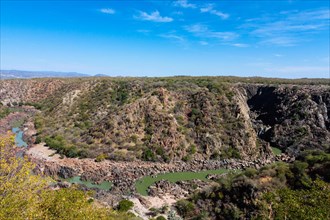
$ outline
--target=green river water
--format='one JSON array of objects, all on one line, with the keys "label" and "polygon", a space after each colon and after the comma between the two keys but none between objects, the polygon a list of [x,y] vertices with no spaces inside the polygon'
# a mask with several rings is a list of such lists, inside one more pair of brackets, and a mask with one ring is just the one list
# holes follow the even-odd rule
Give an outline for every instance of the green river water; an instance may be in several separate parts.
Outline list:
[{"label": "green river water", "polygon": [[228,170],[224,169],[220,169],[216,170],[211,170],[196,172],[179,172],[171,173],[159,174],[155,177],[147,176],[141,178],[141,179],[137,180],[135,184],[137,192],[143,196],[147,196],[148,195],[147,191],[149,186],[150,186],[156,182],[162,180],[167,180],[174,183],[178,181],[191,180],[196,179],[203,180],[207,181],[207,175],[212,174],[222,174],[228,172]]},{"label": "green river water", "polygon": [[66,181],[70,183],[73,183],[80,184],[84,185],[89,188],[95,188],[105,190],[110,190],[112,186],[112,183],[107,181],[104,181],[99,184],[94,184],[93,182],[89,181],[85,181],[81,180],[80,176],[74,176],[74,177],[66,179],[63,179]]}]

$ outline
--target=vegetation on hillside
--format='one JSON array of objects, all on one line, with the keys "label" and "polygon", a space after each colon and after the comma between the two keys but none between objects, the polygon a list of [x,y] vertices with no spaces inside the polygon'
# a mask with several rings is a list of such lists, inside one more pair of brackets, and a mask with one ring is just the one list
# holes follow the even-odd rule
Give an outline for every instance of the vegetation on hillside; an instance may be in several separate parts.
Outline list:
[{"label": "vegetation on hillside", "polygon": [[[271,155],[271,146],[279,148],[284,152],[295,154],[306,148],[330,149],[329,130],[330,123],[328,114],[330,98],[329,81],[321,79],[301,79],[297,80],[229,77],[192,77],[178,76],[163,78],[102,78],[60,79],[10,80],[4,82],[8,96],[17,103],[36,106],[42,112],[36,116],[35,123],[38,131],[37,142],[44,141],[52,148],[69,157],[90,157],[100,161],[105,159],[122,160],[137,160],[169,162],[178,159],[188,162],[194,158],[205,159],[219,159],[230,158],[255,159],[262,155]],[[21,82],[24,94],[20,94],[21,90],[10,90]]]},{"label": "vegetation on hillside", "polygon": [[[102,79],[88,81],[77,93],[64,89],[57,92],[40,102],[42,113],[37,119],[39,141],[45,141],[51,148],[56,149],[60,153],[70,157],[97,157],[101,154],[103,159],[128,160],[140,159],[148,161],[161,161],[168,162],[176,158],[188,161],[198,155],[213,159],[233,157],[237,158],[255,156],[259,154],[260,149],[255,149],[254,154],[246,155],[243,146],[248,144],[251,140],[251,130],[245,130],[244,120],[238,116],[239,106],[234,99],[235,93],[233,88],[220,80],[201,78],[178,77],[178,78],[144,79]],[[79,85],[72,84],[73,89]]]},{"label": "vegetation on hillside", "polygon": [[218,180],[218,185],[192,195],[190,199],[178,201],[176,205],[178,213],[186,219],[203,219],[207,217],[213,219],[321,219],[330,219],[330,180],[329,176],[330,158],[330,154],[319,151],[309,151],[302,154],[293,164],[277,163],[264,167],[259,170],[249,169],[239,174],[230,174],[225,177]]},{"label": "vegetation on hillside", "polygon": [[0,104],[0,119],[5,118],[8,114],[9,116],[10,110],[7,106],[4,106]]}]

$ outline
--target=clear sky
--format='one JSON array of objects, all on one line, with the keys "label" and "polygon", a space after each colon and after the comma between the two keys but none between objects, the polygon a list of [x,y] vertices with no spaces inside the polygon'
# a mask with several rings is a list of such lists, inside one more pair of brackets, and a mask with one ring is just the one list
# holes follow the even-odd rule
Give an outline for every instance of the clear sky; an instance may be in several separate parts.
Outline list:
[{"label": "clear sky", "polygon": [[47,1],[15,1],[1,0],[1,69],[71,71],[92,74],[106,74],[117,76],[219,75],[257,76],[295,78],[306,77],[329,77],[329,6],[329,0],[285,0],[269,1],[265,0],[253,1],[196,1],[190,0],[168,1],[164,0],[152,1],[137,0],[133,1],[61,1],[57,0]]}]

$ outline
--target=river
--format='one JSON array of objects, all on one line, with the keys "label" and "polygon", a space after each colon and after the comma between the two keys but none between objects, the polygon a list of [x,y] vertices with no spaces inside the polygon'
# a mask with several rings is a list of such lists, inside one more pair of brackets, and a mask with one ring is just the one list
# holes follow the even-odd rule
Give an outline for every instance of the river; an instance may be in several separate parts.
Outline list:
[{"label": "river", "polygon": [[13,129],[12,127],[12,132],[15,133],[15,143],[17,147],[27,147],[28,145],[23,139],[23,132],[20,128],[16,127],[14,127]]},{"label": "river", "polygon": [[89,188],[95,188],[105,190],[110,190],[112,185],[112,183],[107,181],[104,181],[99,184],[94,184],[93,182],[89,181],[85,181],[81,180],[80,176],[74,176],[74,177],[66,179],[63,179],[66,181],[70,183],[74,183],[81,184]]}]

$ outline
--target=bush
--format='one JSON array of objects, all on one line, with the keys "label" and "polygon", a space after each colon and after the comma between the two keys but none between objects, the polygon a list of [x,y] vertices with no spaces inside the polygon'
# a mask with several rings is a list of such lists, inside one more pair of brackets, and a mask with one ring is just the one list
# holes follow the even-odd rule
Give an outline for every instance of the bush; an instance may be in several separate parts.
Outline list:
[{"label": "bush", "polygon": [[46,145],[55,150],[59,153],[67,156],[72,158],[75,157],[79,157],[82,151],[83,150],[78,150],[77,147],[71,145],[67,145],[63,137],[59,135],[55,136],[47,136],[45,139],[45,141]]},{"label": "bush", "polygon": [[98,155],[95,160],[96,162],[100,162],[105,160],[107,156],[106,155],[102,153],[103,154]]},{"label": "bush", "polygon": [[250,178],[257,174],[258,171],[256,169],[252,168],[247,168],[244,173],[246,176]]},{"label": "bush", "polygon": [[35,141],[35,145],[36,144],[42,143],[40,142],[42,141],[40,136],[37,136]]},{"label": "bush", "polygon": [[232,147],[227,148],[229,149],[225,149],[221,151],[221,157],[222,159],[231,158],[235,158],[239,159],[241,158],[240,154],[238,150]]},{"label": "bush", "polygon": [[192,108],[190,115],[191,118],[196,118],[201,116],[201,111],[200,110],[196,108]]},{"label": "bush", "polygon": [[163,147],[157,147],[156,152],[158,156],[159,154],[162,158],[164,156],[165,152]]},{"label": "bush", "polygon": [[25,105],[32,106],[39,110],[43,109],[45,107],[40,103],[31,103],[27,102],[26,104],[25,102]]},{"label": "bush", "polygon": [[10,111],[9,108],[5,107],[0,107],[0,119],[5,118],[8,114],[9,116]]},{"label": "bush", "polygon": [[119,202],[118,209],[120,212],[126,212],[131,209],[134,205],[134,203],[132,201],[125,199],[123,200],[122,200]]},{"label": "bush", "polygon": [[142,159],[146,161],[155,161],[156,158],[154,153],[153,151],[149,149],[145,149],[142,155]]},{"label": "bush", "polygon": [[196,145],[192,144],[189,149],[189,153],[191,154],[195,154],[197,150]]},{"label": "bush", "polygon": [[289,178],[290,185],[297,189],[300,188],[309,188],[312,181],[310,177],[307,175],[306,170],[308,167],[308,163],[299,161],[295,161],[290,167],[291,171],[292,171],[293,177]]},{"label": "bush", "polygon": [[138,139],[138,136],[135,134],[133,134],[130,138],[132,142],[137,143]]},{"label": "bush", "polygon": [[43,128],[45,123],[43,118],[40,116],[36,116],[34,119],[34,124],[35,128],[39,130]]},{"label": "bush", "polygon": [[195,210],[195,206],[192,202],[185,200],[179,200],[175,205],[176,208],[180,216],[184,217],[185,218],[191,215],[194,210]]},{"label": "bush", "polygon": [[189,155],[184,156],[182,159],[184,162],[187,162],[191,160],[191,156]]}]

